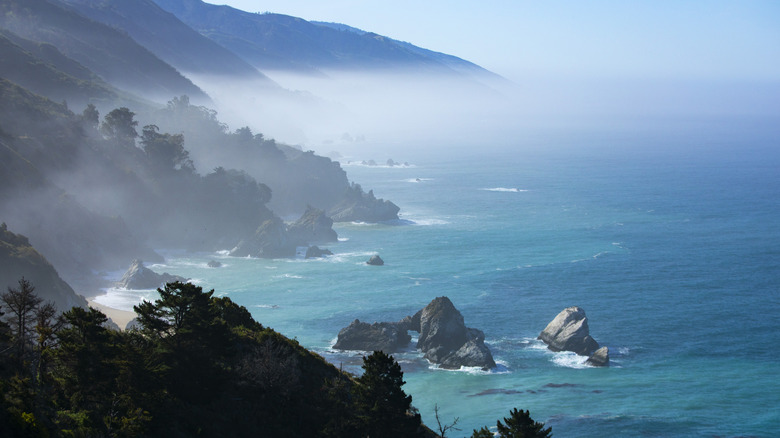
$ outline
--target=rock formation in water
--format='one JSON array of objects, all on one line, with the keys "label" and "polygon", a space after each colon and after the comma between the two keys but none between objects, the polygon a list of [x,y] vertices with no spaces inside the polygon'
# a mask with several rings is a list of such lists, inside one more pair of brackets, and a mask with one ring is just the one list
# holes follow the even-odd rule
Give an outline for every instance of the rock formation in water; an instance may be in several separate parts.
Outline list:
[{"label": "rock formation in water", "polygon": [[331,255],[333,255],[332,251],[324,248],[320,248],[315,245],[308,248],[305,254],[305,259],[315,258],[319,258]]},{"label": "rock formation in water", "polygon": [[288,227],[288,232],[292,240],[296,242],[300,247],[308,244],[336,242],[338,239],[338,235],[332,228],[333,224],[333,220],[327,216],[323,210],[308,206],[303,215],[294,223]]},{"label": "rock formation in water", "polygon": [[558,314],[547,326],[540,334],[538,338],[547,344],[549,349],[553,351],[570,351],[582,355],[589,355],[599,348],[599,344],[590,336],[587,319],[584,309],[574,306],[565,309]]},{"label": "rock formation in water", "polygon": [[222,267],[222,263],[218,261],[212,260],[210,260],[207,264],[208,267],[213,268],[217,268]]},{"label": "rock formation in water", "polygon": [[183,282],[187,282],[186,278],[168,273],[158,274],[146,267],[140,259],[135,259],[131,264],[129,268],[125,273],[122,278],[117,284],[117,287],[133,290],[140,289],[156,289],[167,283],[178,281]]},{"label": "rock formation in water", "polygon": [[52,301],[60,311],[66,311],[73,307],[87,307],[87,302],[82,296],[77,294],[59,275],[47,259],[31,246],[26,236],[8,231],[6,224],[2,223],[0,227],[0,293],[5,293],[8,287],[17,288],[19,280],[23,277],[34,286],[36,295],[46,302]]},{"label": "rock formation in water", "polygon": [[608,347],[604,346],[595,351],[586,361],[585,363],[592,366],[598,367],[602,367],[609,366],[609,351]]},{"label": "rock formation in water", "polygon": [[410,343],[411,337],[403,325],[398,323],[386,322],[376,322],[372,324],[365,323],[356,319],[348,326],[343,329],[339,332],[337,341],[333,347],[334,349],[347,350],[382,351],[388,353],[394,352],[404,348]]},{"label": "rock formation in water", "polygon": [[294,257],[297,246],[306,246],[315,242],[333,242],[338,240],[338,236],[332,228],[333,221],[326,216],[323,211],[315,208],[309,207],[305,213],[294,223],[288,226],[278,217],[274,216],[261,224],[252,236],[241,241],[236,247],[231,250],[230,255],[237,257],[279,258]]},{"label": "rock formation in water", "polygon": [[424,357],[432,362],[440,365],[444,368],[479,367],[486,369],[492,368],[496,365],[488,347],[484,344],[484,333],[479,330],[466,327],[463,317],[447,297],[438,297],[412,317],[411,329],[420,332],[417,348],[424,352]]},{"label": "rock formation in water", "polygon": [[339,203],[328,210],[328,215],[336,222],[352,222],[356,221],[365,222],[377,222],[393,220],[397,220],[400,208],[390,201],[376,198],[372,190],[365,194],[359,184],[353,184],[347,189],[343,198]]},{"label": "rock formation in water", "polygon": [[370,324],[356,320],[347,327],[341,330],[334,348],[339,349],[394,352],[407,345],[412,340],[406,331],[411,330],[421,333],[416,348],[422,351],[426,359],[447,369],[457,369],[461,367],[479,367],[483,369],[495,368],[496,364],[489,349],[484,342],[484,335],[482,331],[465,326],[463,317],[447,297],[438,297],[413,316],[408,316],[397,323],[385,322]]},{"label": "rock formation in water", "polygon": [[374,255],[370,257],[370,258],[366,263],[366,264],[374,266],[380,266],[384,265],[384,262],[382,258],[378,255]]}]

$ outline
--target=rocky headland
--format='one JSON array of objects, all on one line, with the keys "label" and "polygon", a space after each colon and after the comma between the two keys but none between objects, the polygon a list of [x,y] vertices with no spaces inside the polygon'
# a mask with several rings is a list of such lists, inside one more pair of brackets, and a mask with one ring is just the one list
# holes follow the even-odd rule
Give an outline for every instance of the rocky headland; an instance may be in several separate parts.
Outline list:
[{"label": "rocky headland", "polygon": [[121,280],[117,283],[117,287],[131,290],[144,289],[156,289],[169,282],[185,282],[189,280],[183,277],[167,273],[159,274],[144,266],[143,261],[139,259],[135,259],[123,276]]},{"label": "rocky headland", "polygon": [[379,350],[389,353],[405,348],[411,340],[408,330],[420,333],[416,348],[421,351],[426,359],[446,369],[458,369],[462,367],[479,367],[485,370],[494,368],[496,364],[489,349],[484,342],[484,333],[477,329],[466,327],[462,315],[447,297],[438,297],[413,316],[408,316],[398,322],[379,322],[370,324],[356,320],[340,331],[337,341],[333,348],[344,350],[361,350],[368,351]]}]

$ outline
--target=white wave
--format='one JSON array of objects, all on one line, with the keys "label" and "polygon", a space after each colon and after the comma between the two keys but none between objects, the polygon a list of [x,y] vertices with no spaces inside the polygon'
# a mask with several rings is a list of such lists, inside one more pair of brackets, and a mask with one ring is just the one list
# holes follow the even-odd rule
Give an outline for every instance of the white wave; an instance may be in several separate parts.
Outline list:
[{"label": "white wave", "polygon": [[480,367],[470,367],[462,366],[457,369],[450,369],[442,368],[437,364],[431,363],[429,360],[429,369],[434,370],[450,372],[460,372],[472,375],[483,375],[506,374],[512,373],[507,366],[506,362],[501,361],[497,361],[495,368],[484,370]]},{"label": "white wave", "polygon": [[500,187],[497,187],[493,188],[485,188],[479,189],[484,191],[501,192],[511,192],[514,193],[525,192],[529,191],[526,189],[510,188]]},{"label": "white wave", "polygon": [[273,309],[278,309],[279,307],[278,305],[264,304],[258,304],[256,305],[250,306],[256,308]]},{"label": "white wave", "polygon": [[274,276],[274,278],[282,278],[299,279],[303,279],[304,277],[299,275],[291,274],[285,273],[287,274],[285,274]]},{"label": "white wave", "polygon": [[341,242],[345,242],[351,240],[347,237],[338,237],[338,241]]},{"label": "white wave", "polygon": [[451,223],[441,219],[430,218],[428,219],[410,219],[410,222],[414,225],[422,226],[445,225]]},{"label": "white wave", "polygon": [[435,180],[432,178],[408,178],[410,179],[405,179],[404,182],[415,183],[425,182]]},{"label": "white wave", "polygon": [[578,355],[572,352],[555,352],[552,356],[552,362],[559,366],[564,367],[576,369],[580,369],[591,368],[585,364],[587,357]]},{"label": "white wave", "polygon": [[216,255],[223,256],[229,256],[231,250],[219,250],[215,252]]}]

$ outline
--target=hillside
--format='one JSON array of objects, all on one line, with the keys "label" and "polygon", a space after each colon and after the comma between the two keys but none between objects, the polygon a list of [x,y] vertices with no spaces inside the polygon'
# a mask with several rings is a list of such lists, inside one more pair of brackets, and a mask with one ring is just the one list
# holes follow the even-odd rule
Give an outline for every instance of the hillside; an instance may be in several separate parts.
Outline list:
[{"label": "hillside", "polygon": [[236,77],[266,82],[268,87],[277,87],[268,78],[233,53],[184,24],[172,14],[163,10],[150,0],[62,0],[81,14],[94,20],[126,31],[132,38],[147,49],[185,74],[214,75]]},{"label": "hillside", "polygon": [[150,98],[166,97],[182,94],[187,94],[198,100],[205,102],[210,101],[207,95],[179,72],[133,40],[130,36],[111,27],[86,18],[60,3],[44,0],[6,0],[0,3],[0,26],[25,39],[51,44],[64,54],[100,76],[105,81],[119,88]]},{"label": "hillside", "polygon": [[[448,62],[430,52],[372,33],[362,33],[316,24],[299,18],[277,14],[258,14],[241,11],[230,7],[207,4],[199,0],[153,0],[163,8],[171,12],[188,25],[236,53],[259,69],[282,70],[310,73],[328,69],[340,70],[349,69],[371,70],[401,68],[422,72],[446,74],[460,74],[458,70],[450,67],[457,64],[457,57],[448,58]],[[462,60],[462,66],[477,67]]]},{"label": "hillside", "polygon": [[0,226],[0,293],[4,293],[10,287],[17,288],[19,279],[24,278],[29,281],[34,282],[38,296],[46,302],[53,302],[58,309],[68,309],[72,307],[85,307],[87,303],[83,296],[77,295],[71,287],[60,277],[55,269],[48,260],[32,247],[27,237],[9,231],[3,222]]}]

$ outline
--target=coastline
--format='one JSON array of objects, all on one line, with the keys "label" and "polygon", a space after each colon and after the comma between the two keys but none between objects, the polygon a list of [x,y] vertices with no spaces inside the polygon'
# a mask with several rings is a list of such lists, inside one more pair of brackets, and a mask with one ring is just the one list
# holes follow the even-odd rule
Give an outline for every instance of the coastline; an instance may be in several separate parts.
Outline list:
[{"label": "coastline", "polygon": [[135,312],[116,309],[96,302],[92,299],[88,299],[88,305],[101,311],[115,323],[119,326],[121,330],[125,330],[128,323],[137,316]]}]

